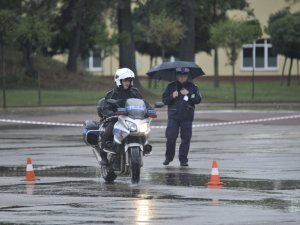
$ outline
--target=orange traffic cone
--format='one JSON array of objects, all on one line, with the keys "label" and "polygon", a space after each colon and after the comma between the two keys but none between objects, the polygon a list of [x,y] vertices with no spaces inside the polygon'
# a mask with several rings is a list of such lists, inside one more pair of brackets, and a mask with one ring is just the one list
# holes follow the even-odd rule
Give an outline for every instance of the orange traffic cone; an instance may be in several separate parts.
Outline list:
[{"label": "orange traffic cone", "polygon": [[218,168],[216,160],[213,160],[212,167],[211,175],[210,180],[211,181],[205,184],[207,185],[213,185],[211,186],[218,185],[224,185],[224,183],[222,182],[220,182],[220,178],[218,170]]},{"label": "orange traffic cone", "polygon": [[26,175],[24,179],[22,180],[25,181],[32,181],[39,180],[36,177],[33,169],[31,157],[28,157],[27,160]]}]

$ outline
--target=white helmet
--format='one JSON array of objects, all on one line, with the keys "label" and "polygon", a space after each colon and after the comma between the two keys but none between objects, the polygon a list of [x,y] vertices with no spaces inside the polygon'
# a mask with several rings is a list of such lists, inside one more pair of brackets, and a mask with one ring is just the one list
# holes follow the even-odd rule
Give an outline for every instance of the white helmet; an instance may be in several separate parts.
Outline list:
[{"label": "white helmet", "polygon": [[[127,79],[130,78],[133,80],[135,77],[135,75],[133,71],[127,68],[121,68],[116,71],[115,77],[114,79],[117,86],[119,87],[123,84],[121,84],[121,80]],[[133,83],[131,80],[131,85],[133,85]]]}]

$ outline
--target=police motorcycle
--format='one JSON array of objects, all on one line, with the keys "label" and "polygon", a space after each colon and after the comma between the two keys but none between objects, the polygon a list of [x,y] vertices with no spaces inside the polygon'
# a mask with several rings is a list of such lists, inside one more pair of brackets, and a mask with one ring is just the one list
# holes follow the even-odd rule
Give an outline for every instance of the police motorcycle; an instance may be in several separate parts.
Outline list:
[{"label": "police motorcycle", "polygon": [[[131,183],[138,183],[140,179],[140,169],[143,165],[143,157],[146,156],[151,155],[152,147],[148,142],[151,129],[150,124],[152,119],[157,117],[155,110],[147,110],[145,103],[142,99],[132,98],[128,98],[125,104],[125,108],[118,108],[116,115],[101,120],[99,124],[90,120],[85,121],[83,134],[85,143],[93,147],[93,152],[100,166],[100,171],[101,175],[105,181],[110,182],[114,181],[118,175],[131,176]],[[117,119],[113,129],[113,134],[114,138],[111,152],[105,149],[101,149],[102,144],[101,141],[101,136],[105,130],[107,123],[112,119]],[[101,165],[101,159],[100,154],[101,150],[107,152],[108,165]],[[118,106],[118,100],[111,99],[107,100],[111,104]],[[155,107],[162,107],[164,103],[159,102],[155,103]]]}]

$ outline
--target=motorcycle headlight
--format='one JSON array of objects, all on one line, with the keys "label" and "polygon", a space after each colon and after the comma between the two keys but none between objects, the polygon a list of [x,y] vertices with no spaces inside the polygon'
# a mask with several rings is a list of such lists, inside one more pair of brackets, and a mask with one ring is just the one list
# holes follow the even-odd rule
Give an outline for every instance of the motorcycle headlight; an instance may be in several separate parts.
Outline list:
[{"label": "motorcycle headlight", "polygon": [[149,124],[148,123],[144,123],[139,127],[139,131],[142,132],[146,132],[148,130]]},{"label": "motorcycle headlight", "polygon": [[136,131],[137,131],[137,127],[136,124],[133,123],[129,121],[126,121],[126,124],[129,130],[133,132]]}]

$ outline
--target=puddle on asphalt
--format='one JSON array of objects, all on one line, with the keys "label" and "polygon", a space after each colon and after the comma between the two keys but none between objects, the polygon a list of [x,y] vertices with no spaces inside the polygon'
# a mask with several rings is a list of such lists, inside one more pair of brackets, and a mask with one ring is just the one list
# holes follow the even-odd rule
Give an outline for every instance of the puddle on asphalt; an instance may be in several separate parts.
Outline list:
[{"label": "puddle on asphalt", "polygon": [[[143,171],[141,178],[142,182],[146,184],[164,185],[177,186],[204,186],[209,181],[210,177],[209,175],[187,173],[186,170],[182,171],[153,172]],[[257,179],[242,179],[227,177],[222,177],[221,181],[225,183],[224,187],[234,189],[243,189],[268,190],[287,190],[300,189],[300,181],[296,180],[273,180],[265,179],[267,180]],[[35,174],[39,177],[57,177],[96,178],[100,176],[99,171],[99,167],[77,166],[49,166],[35,165]],[[2,166],[0,169],[0,177],[23,177],[25,174],[26,167],[6,167]]]},{"label": "puddle on asphalt", "polygon": [[[7,223],[7,222],[4,222],[4,223],[0,222],[0,225],[24,225],[19,223]],[[25,223],[24,224],[25,224]]]},{"label": "puddle on asphalt", "polygon": [[[266,198],[257,200],[211,198],[213,196],[191,197],[173,193],[167,194],[152,186],[170,186],[171,191],[173,186],[190,187],[204,187],[206,182],[209,180],[209,176],[188,173],[184,171],[146,172],[141,179],[141,185],[131,185],[129,177],[118,177],[115,183],[111,184],[107,184],[100,178],[98,167],[75,167],[65,166],[63,167],[51,168],[43,170],[37,170],[36,175],[44,182],[27,182],[9,185],[0,186],[0,193],[4,194],[8,193],[15,194],[37,195],[44,196],[65,196],[88,197],[99,197],[114,198],[118,197],[125,198],[148,199],[186,201],[202,202],[204,204],[241,205],[245,205],[262,207],[299,212],[300,208],[300,202],[298,201],[273,198],[267,194]],[[240,179],[225,177],[221,179],[225,184],[224,188],[233,190],[252,189],[260,191],[263,190],[285,190],[300,189],[300,181],[284,180],[262,180]],[[24,177],[25,171],[23,167],[0,167],[0,177]],[[59,179],[47,182],[47,177],[60,177],[93,178],[82,180],[63,180]],[[15,209],[10,208],[8,209],[0,208],[0,211],[10,211]],[[79,204],[69,206],[79,208],[84,207]]]},{"label": "puddle on asphalt", "polygon": [[[133,199],[157,201],[172,200],[190,202],[198,202],[205,205],[238,205],[236,206],[245,205],[256,207],[264,207],[286,211],[293,212],[299,212],[300,208],[300,201],[279,199],[271,197],[257,200],[231,199],[222,199],[221,196],[211,196],[211,195],[199,197],[200,196],[189,197],[177,194],[172,194],[172,189],[170,186],[170,194],[166,194],[156,189],[147,189],[144,184],[141,186],[123,182],[117,182],[113,184],[107,184],[103,182],[99,182],[94,180],[86,180],[84,181],[69,181],[45,183],[31,182],[27,182],[23,184],[0,186],[0,192],[3,194],[7,193],[20,194],[43,196],[61,196],[62,199],[68,196],[81,197],[79,198],[90,197],[95,198],[99,197],[112,198],[118,198],[120,202],[128,199]],[[9,211],[7,212],[17,211],[21,208],[28,207],[27,205],[14,205],[0,208],[0,211]],[[81,203],[63,203],[59,205],[77,208],[85,208],[86,206]],[[119,198],[124,198],[123,200]]]},{"label": "puddle on asphalt", "polygon": [[[235,188],[240,189],[242,188],[260,190],[287,190],[300,189],[300,181],[296,180],[261,180],[245,179],[241,179],[226,177],[221,177],[221,181],[225,183],[224,187],[229,188]],[[182,186],[203,186],[209,181],[210,177],[209,175],[194,174],[181,172],[169,172],[165,173],[149,173],[147,179],[149,179],[149,183],[162,184],[160,185]]]},{"label": "puddle on asphalt", "polygon": [[[36,176],[41,177],[75,177],[82,178],[80,177],[89,178],[93,178],[97,177],[97,174],[99,174],[99,168],[97,167],[79,166],[49,166],[35,165],[34,169],[35,173]],[[21,167],[15,166],[17,167],[6,167],[0,166],[0,177],[20,177],[25,176],[26,167]]]}]

